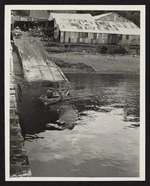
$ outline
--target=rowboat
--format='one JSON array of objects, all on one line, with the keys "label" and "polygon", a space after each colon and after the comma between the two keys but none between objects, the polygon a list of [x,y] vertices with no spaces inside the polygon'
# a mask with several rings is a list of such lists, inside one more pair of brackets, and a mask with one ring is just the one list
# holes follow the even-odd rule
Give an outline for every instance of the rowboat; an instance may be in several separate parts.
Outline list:
[{"label": "rowboat", "polygon": [[61,95],[58,93],[53,94],[53,97],[49,98],[48,98],[46,94],[41,95],[39,98],[39,99],[44,105],[45,106],[56,103],[60,101],[61,101]]}]

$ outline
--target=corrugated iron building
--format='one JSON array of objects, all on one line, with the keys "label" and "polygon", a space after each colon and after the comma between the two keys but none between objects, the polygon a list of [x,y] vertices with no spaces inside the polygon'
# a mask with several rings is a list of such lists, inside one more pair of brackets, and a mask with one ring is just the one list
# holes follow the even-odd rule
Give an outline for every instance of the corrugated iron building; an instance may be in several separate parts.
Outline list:
[{"label": "corrugated iron building", "polygon": [[129,20],[118,14],[114,12],[109,12],[111,13],[100,14],[102,15],[93,16],[96,22],[100,23],[102,22],[106,24],[110,24],[114,27],[119,30],[121,39],[118,43],[117,41],[118,35],[109,35],[108,38],[108,43],[116,43],[120,44],[135,45],[140,45],[140,28],[132,22]]},{"label": "corrugated iron building", "polygon": [[139,45],[140,41],[140,30],[138,26],[137,26],[132,22],[115,13],[104,14],[97,16],[93,16],[93,18],[91,14],[70,14],[54,13],[50,13],[49,20],[54,22],[54,36],[55,40],[65,43],[87,43],[112,44],[133,45]]},{"label": "corrugated iron building", "polygon": [[12,25],[13,23],[13,28],[17,26],[19,26],[23,31],[27,31],[30,29],[28,28],[33,28],[33,27],[38,25],[39,26],[43,26],[48,25],[48,20],[50,12],[46,10],[30,10],[29,15],[30,16],[23,16],[17,15],[13,16],[12,14],[11,21]]},{"label": "corrugated iron building", "polygon": [[26,16],[14,15],[16,16],[12,15],[11,18],[11,28],[13,29],[18,26],[19,26],[21,30],[25,31],[29,30],[30,25],[31,25],[34,20],[33,18]]},{"label": "corrugated iron building", "polygon": [[129,20],[125,18],[120,15],[116,14],[118,13],[112,12],[108,12],[110,13],[106,13],[94,16],[92,17],[97,21],[114,21],[127,22],[131,22]]},{"label": "corrugated iron building", "polygon": [[50,12],[49,10],[30,10],[29,17],[33,19],[34,21],[35,24],[36,22],[36,26],[40,26],[46,28],[50,27],[49,26],[49,21],[48,20]]}]

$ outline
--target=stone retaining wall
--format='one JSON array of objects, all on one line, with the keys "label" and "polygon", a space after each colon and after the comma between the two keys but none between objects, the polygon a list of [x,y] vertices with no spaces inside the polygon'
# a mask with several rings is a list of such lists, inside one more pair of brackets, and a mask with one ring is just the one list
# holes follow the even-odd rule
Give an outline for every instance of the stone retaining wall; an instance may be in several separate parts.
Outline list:
[{"label": "stone retaining wall", "polygon": [[19,116],[17,113],[17,92],[13,70],[13,59],[11,55],[10,68],[10,177],[27,177],[31,176],[31,172],[28,159],[27,153],[24,148],[24,139],[22,135],[21,128],[19,122]]}]

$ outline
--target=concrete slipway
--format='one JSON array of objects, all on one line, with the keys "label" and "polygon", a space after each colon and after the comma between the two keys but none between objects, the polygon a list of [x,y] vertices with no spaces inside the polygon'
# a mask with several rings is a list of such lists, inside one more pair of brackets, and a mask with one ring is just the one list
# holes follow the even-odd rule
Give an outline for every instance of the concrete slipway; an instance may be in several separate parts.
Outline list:
[{"label": "concrete slipway", "polygon": [[18,49],[19,55],[21,58],[22,65],[23,69],[24,76],[28,83],[29,82],[40,82],[44,81],[53,82],[64,82],[62,81],[68,82],[68,81],[64,75],[59,67],[49,59],[49,56],[48,56],[46,51],[40,41],[36,38],[30,37],[28,34],[28,33],[23,32],[21,36],[18,38],[14,38],[14,43]]}]

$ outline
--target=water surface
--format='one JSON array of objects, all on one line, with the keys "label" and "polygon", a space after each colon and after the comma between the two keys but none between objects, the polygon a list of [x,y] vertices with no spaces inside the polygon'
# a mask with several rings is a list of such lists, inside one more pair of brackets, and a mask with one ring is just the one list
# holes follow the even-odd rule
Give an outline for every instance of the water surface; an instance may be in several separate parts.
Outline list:
[{"label": "water surface", "polygon": [[[20,103],[21,123],[26,137],[25,146],[27,150],[33,176],[44,177],[139,177],[139,134],[140,130],[139,115],[139,75],[109,75],[87,74],[66,74],[67,77],[71,84],[71,99],[70,104],[74,105],[79,111],[81,119],[73,130],[65,130],[61,131],[55,130],[46,130],[45,126],[47,122],[55,122],[58,118],[56,112],[45,112],[38,98],[41,94],[45,92],[46,88],[37,88],[32,87],[23,89],[22,100]],[[31,138],[36,135],[37,138]]]}]

